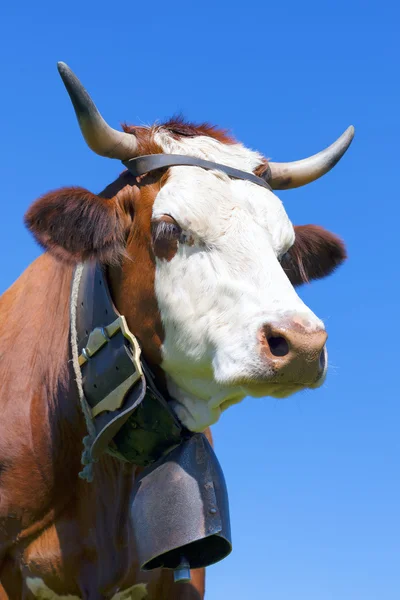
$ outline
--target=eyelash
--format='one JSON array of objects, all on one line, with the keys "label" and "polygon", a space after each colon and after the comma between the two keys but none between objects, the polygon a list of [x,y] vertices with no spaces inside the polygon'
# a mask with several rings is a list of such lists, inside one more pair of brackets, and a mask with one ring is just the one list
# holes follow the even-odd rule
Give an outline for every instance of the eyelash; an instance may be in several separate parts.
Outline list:
[{"label": "eyelash", "polygon": [[152,226],[152,233],[154,241],[160,240],[162,238],[169,240],[179,239],[182,231],[177,223],[162,220],[155,222]]}]

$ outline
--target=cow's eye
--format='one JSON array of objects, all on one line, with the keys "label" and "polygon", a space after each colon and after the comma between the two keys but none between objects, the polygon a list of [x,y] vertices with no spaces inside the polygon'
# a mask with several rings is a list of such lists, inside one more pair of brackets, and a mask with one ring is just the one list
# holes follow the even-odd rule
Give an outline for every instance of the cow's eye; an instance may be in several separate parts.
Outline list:
[{"label": "cow's eye", "polygon": [[179,240],[182,233],[182,229],[174,219],[168,215],[166,215],[160,218],[159,218],[152,221],[152,232],[153,244],[160,240]]},{"label": "cow's eye", "polygon": [[151,225],[152,229],[152,243],[154,252],[157,258],[161,259],[170,260],[174,257],[178,250],[179,244],[182,234],[182,229],[172,217],[168,215],[163,215],[165,216],[153,220]]}]

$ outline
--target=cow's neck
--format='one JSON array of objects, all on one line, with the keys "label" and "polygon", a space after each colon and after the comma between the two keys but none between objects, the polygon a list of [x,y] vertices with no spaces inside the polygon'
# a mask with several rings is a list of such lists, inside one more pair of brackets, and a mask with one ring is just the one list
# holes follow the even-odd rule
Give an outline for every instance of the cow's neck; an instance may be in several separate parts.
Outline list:
[{"label": "cow's neck", "polygon": [[72,485],[73,473],[79,466],[79,437],[82,427],[82,421],[68,369],[69,295],[72,268],[59,264],[46,254],[33,262],[1,299],[0,310],[4,318],[0,327],[1,350],[0,379],[4,384],[0,391],[2,418],[0,425],[0,457],[8,467],[1,480],[1,488],[8,490],[1,505],[1,516],[14,515],[16,532],[20,527],[28,532],[36,523],[45,522],[48,515],[65,502],[66,489]]},{"label": "cow's neck", "polygon": [[[69,320],[69,304],[73,267],[58,262],[45,253],[32,263],[1,299],[2,323],[0,327],[0,379],[8,383],[0,389],[1,406],[6,411],[0,427],[0,450],[4,461],[12,460],[18,487],[12,482],[5,483],[17,493],[4,508],[5,514],[14,512],[14,507],[24,506],[23,523],[28,527],[57,507],[64,505],[74,488],[82,483],[77,476],[81,469],[82,439],[87,432],[79,403],[77,388],[70,359]],[[119,189],[131,201],[134,194],[136,202],[135,223],[127,241],[127,256],[119,266],[110,267],[107,274],[111,295],[119,312],[125,315],[130,329],[141,343],[144,357],[155,373],[159,390],[164,390],[164,377],[159,365],[161,361],[160,350],[163,339],[163,331],[154,289],[155,266],[151,248],[151,217],[153,202],[160,185],[152,183],[140,189],[127,184],[119,181],[101,194],[110,197]],[[117,460],[110,472],[117,476],[121,469]],[[96,477],[93,486],[104,477]],[[31,477],[20,476],[28,471]],[[107,457],[106,462],[115,460]]]}]

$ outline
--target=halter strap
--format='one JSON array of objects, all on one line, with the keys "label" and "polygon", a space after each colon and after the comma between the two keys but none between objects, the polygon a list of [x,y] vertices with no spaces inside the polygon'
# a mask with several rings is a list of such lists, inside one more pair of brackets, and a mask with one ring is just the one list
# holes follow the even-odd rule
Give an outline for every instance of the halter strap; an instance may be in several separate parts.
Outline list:
[{"label": "halter strap", "polygon": [[[129,171],[136,177],[140,176],[158,169],[174,166],[195,166],[210,170],[218,170],[224,172],[230,177],[236,179],[246,180],[261,186],[269,190],[273,189],[263,178],[248,172],[240,170],[218,163],[213,162],[190,156],[170,154],[155,154],[153,155],[146,155],[130,159],[126,161],[122,161]],[[269,171],[269,167],[266,174],[268,177]]]}]

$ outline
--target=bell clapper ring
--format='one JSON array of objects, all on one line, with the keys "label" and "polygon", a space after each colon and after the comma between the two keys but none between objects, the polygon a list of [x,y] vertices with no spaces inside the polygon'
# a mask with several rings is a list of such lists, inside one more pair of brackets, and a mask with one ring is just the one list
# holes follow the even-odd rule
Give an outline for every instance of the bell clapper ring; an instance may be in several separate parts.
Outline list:
[{"label": "bell clapper ring", "polygon": [[190,565],[189,564],[185,557],[182,557],[179,565],[174,571],[174,582],[177,583],[186,583],[191,581]]}]

